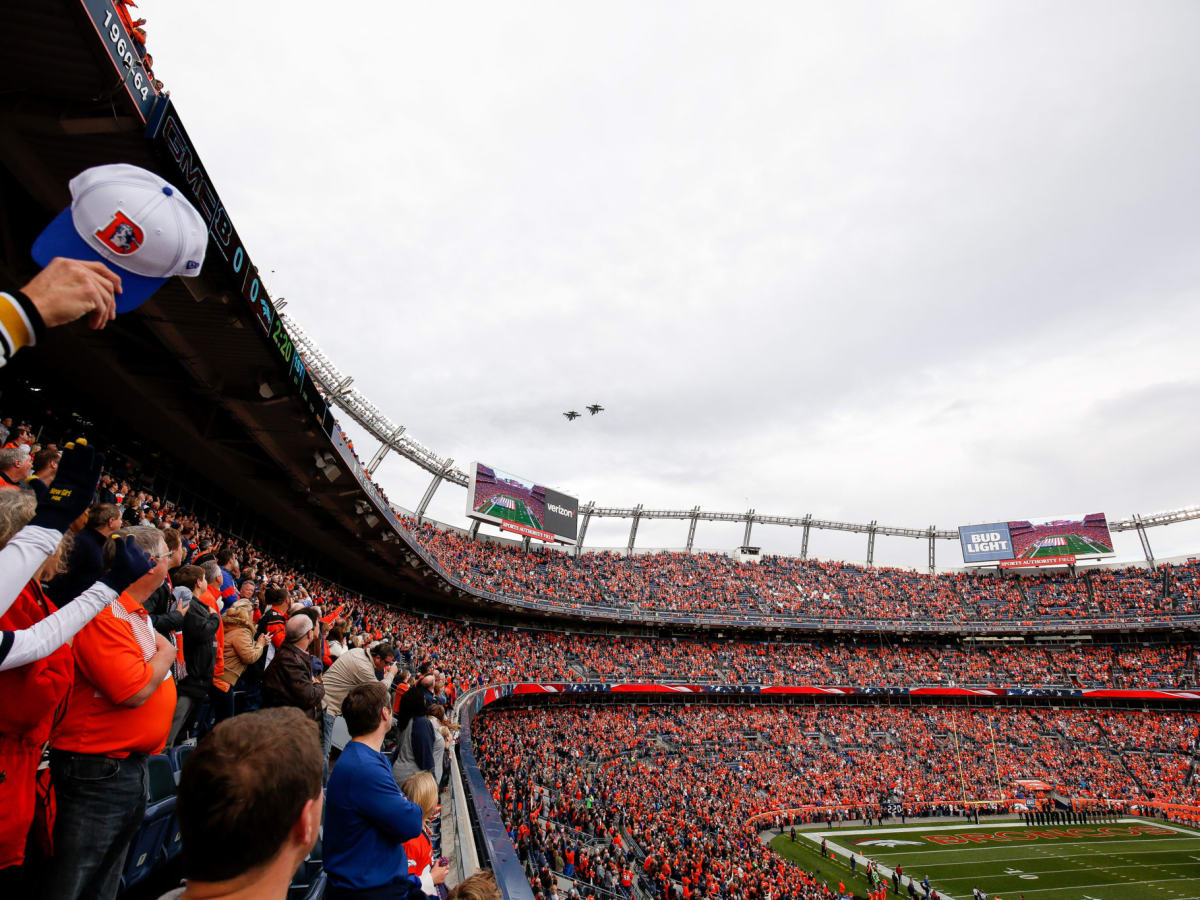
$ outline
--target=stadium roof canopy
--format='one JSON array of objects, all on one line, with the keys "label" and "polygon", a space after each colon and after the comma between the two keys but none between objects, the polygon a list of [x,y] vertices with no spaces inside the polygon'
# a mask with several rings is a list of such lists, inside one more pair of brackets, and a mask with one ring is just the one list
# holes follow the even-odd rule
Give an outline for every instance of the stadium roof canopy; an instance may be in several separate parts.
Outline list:
[{"label": "stadium roof canopy", "polygon": [[[217,266],[206,265],[199,278],[172,279],[142,307],[97,333],[80,324],[52,331],[39,349],[15,357],[6,377],[30,376],[57,384],[65,397],[78,390],[94,409],[109,411],[135,434],[151,438],[167,452],[298,539],[342,563],[382,597],[395,592],[398,568],[418,578],[397,541],[383,541],[384,528],[363,513],[364,491],[328,454],[330,441],[313,409],[298,396],[284,366],[255,317]],[[0,219],[0,271],[11,283],[24,284],[38,269],[27,253],[37,233],[69,202],[68,181],[81,169],[121,161],[154,170],[177,182],[147,136],[147,112],[157,100],[150,89],[148,105],[132,87],[137,66],[122,71],[87,7],[109,8],[109,4],[64,0],[41,0],[37,3],[12,4],[6,12],[8,48],[4,64],[6,90],[0,93],[0,188],[5,196]]]}]

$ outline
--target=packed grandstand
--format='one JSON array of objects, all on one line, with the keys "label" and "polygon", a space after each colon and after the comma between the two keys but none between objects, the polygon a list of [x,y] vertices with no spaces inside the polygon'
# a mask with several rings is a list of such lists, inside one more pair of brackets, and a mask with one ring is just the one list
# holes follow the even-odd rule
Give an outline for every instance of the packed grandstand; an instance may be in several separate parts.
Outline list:
[{"label": "packed grandstand", "polygon": [[[0,407],[0,621],[2,897],[170,897],[184,875],[194,885],[276,877],[252,897],[495,897],[511,900],[778,900],[881,895],[851,856],[779,854],[765,832],[884,822],[1075,822],[1122,816],[1187,829],[1200,822],[1200,722],[1196,715],[1200,561],[1017,574],[973,570],[936,573],[770,554],[752,563],[721,553],[565,552],[494,539],[398,510],[371,478],[264,296],[250,303],[214,233],[207,264],[191,286],[173,278],[139,311],[94,332],[68,326],[48,340],[27,243],[55,214],[74,171],[119,157],[158,172],[201,205],[207,182],[159,85],[106,98],[121,108],[114,135],[57,126],[60,100],[92,105],[116,64],[95,41],[135,31],[128,48],[147,63],[144,26],[119,2],[120,24],[83,5],[57,1],[18,15],[16,26],[53,43],[15,44],[33,110],[3,138],[32,152],[6,155],[2,168],[10,239],[3,250],[5,371]],[[350,770],[364,686],[383,696],[380,753],[421,816],[395,871],[353,869],[336,778]],[[893,896],[937,897],[937,885],[891,868]],[[438,793],[423,805],[400,774],[429,773]],[[472,875],[490,869],[496,882],[477,896]],[[12,339],[21,316],[32,317],[30,341]],[[297,838],[313,808],[318,824]]]}]

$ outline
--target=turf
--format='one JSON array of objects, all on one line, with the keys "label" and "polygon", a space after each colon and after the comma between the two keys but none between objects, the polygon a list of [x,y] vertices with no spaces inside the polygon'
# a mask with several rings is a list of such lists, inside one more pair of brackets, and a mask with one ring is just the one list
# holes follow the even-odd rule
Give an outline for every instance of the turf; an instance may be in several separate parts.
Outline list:
[{"label": "turf", "polygon": [[860,864],[855,875],[851,875],[847,858],[835,855],[835,859],[821,858],[818,845],[805,841],[798,832],[796,842],[792,843],[786,832],[783,836],[777,836],[771,840],[770,846],[784,857],[825,882],[833,889],[841,882],[858,897],[866,897],[870,888],[862,874],[865,868]]},{"label": "turf", "polygon": [[539,529],[543,528],[540,521],[530,512],[527,505],[523,500],[515,498],[516,508],[512,509],[490,502],[483,508],[476,511],[486,515],[493,516],[520,524]]},{"label": "turf", "polygon": [[1075,534],[1065,535],[1067,542],[1065,546],[1032,548],[1028,548],[1022,553],[1021,558],[1034,558],[1064,555],[1074,555],[1105,554],[1112,553],[1112,548],[1101,543],[1085,539]]},{"label": "turf", "polygon": [[[928,877],[933,887],[950,900],[968,900],[977,886],[991,898],[1039,900],[1195,900],[1200,897],[1200,832],[1178,826],[1130,818],[1111,825],[1066,825],[1029,828],[1017,824],[987,823],[980,826],[930,825],[806,832],[797,839],[809,847],[795,853],[787,838],[772,840],[772,847],[809,869],[823,835],[843,863],[843,854],[851,852],[874,859],[889,870],[902,864],[905,876]],[[859,894],[865,893],[864,883],[852,884]],[[866,841],[896,842],[890,846]]]}]

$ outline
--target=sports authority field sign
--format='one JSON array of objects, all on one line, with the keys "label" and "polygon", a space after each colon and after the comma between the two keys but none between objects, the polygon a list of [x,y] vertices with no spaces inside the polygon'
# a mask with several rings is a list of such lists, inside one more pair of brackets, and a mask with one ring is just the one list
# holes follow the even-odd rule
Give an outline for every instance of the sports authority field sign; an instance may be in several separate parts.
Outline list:
[{"label": "sports authority field sign", "polygon": [[998,562],[999,568],[1007,569],[1046,566],[1074,565],[1076,561],[1076,555],[1062,555],[1058,556],[1042,557],[1031,559],[1024,559],[1002,560]]},{"label": "sports authority field sign", "polygon": [[554,542],[558,538],[552,533],[548,532],[519,523],[507,521],[499,521],[497,524],[502,531],[508,531],[520,534],[526,537],[535,538],[547,542]]}]

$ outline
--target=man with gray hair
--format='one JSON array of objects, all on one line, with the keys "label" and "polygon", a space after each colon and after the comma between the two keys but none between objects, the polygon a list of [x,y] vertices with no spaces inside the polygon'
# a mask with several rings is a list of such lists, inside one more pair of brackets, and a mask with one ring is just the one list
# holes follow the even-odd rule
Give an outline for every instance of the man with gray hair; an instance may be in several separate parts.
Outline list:
[{"label": "man with gray hair", "polygon": [[20,447],[0,449],[0,489],[7,489],[20,488],[30,476],[32,465],[32,460],[29,446],[25,445]]},{"label": "man with gray hair", "polygon": [[324,696],[324,687],[313,673],[312,658],[308,651],[316,635],[313,618],[300,612],[287,619],[284,643],[279,647],[264,676],[262,690],[264,707],[294,706],[315,722],[323,724],[321,703]]}]

